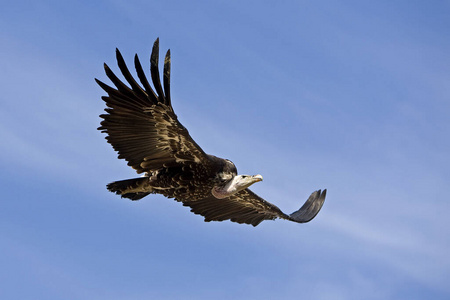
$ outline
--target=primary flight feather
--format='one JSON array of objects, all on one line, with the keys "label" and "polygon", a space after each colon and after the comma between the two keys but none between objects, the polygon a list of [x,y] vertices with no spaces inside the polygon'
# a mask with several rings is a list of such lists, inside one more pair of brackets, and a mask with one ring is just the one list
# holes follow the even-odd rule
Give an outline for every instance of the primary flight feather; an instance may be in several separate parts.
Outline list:
[{"label": "primary flight feather", "polygon": [[230,220],[234,222],[250,224],[256,226],[264,220],[284,219],[300,223],[310,222],[320,210],[325,200],[326,190],[313,192],[301,208],[292,214],[285,214],[276,206],[266,201],[247,188],[254,183],[262,180],[262,175],[238,175],[235,165],[229,160],[216,157],[205,153],[190,136],[187,129],[180,123],[172,107],[170,95],[170,49],[166,55],[164,61],[162,84],[158,70],[159,52],[159,38],[153,45],[150,61],[150,71],[153,89],[147,79],[137,55],[134,61],[139,84],[132,76],[120,52],[116,48],[116,55],[119,68],[128,85],[121,81],[105,63],[104,67],[106,74],[116,88],[111,87],[97,79],[95,80],[108,95],[101,98],[106,102],[106,113],[99,116],[104,119],[98,129],[107,134],[106,139],[118,153],[118,158],[122,158],[139,173],[144,173],[143,177],[112,182],[106,186],[108,190],[131,200],[138,200],[150,194],[161,194],[181,202],[195,213],[204,216],[206,221],[217,221]]}]

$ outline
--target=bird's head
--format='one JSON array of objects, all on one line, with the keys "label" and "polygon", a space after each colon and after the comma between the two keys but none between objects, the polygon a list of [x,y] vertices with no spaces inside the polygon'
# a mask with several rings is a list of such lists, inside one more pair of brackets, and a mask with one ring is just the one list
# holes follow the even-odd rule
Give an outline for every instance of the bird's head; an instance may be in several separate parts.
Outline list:
[{"label": "bird's head", "polygon": [[263,179],[262,175],[258,175],[260,174],[256,175],[238,175],[233,178],[233,183],[238,191],[242,190],[257,182],[262,181]]},{"label": "bird's head", "polygon": [[223,185],[217,185],[212,189],[212,193],[215,197],[220,199],[228,197],[242,190],[247,188],[251,185],[255,183],[263,180],[263,176],[259,175],[237,175],[232,178]]}]

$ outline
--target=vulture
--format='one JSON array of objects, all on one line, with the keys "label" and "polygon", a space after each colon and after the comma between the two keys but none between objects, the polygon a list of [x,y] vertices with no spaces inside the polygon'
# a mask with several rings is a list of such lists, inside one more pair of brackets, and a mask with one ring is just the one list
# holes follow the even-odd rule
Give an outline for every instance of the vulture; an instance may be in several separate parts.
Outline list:
[{"label": "vulture", "polygon": [[106,104],[105,113],[99,116],[103,119],[98,130],[106,134],[106,139],[118,153],[118,159],[125,159],[128,163],[141,177],[112,182],[106,186],[109,191],[132,200],[138,200],[150,194],[161,194],[168,198],[172,198],[191,208],[192,212],[203,216],[205,222],[229,220],[233,222],[249,224],[256,226],[264,220],[273,220],[278,218],[301,223],[309,222],[317,215],[323,205],[327,189],[313,192],[299,210],[289,214],[283,213],[278,207],[255,194],[248,187],[264,178],[260,175],[238,175],[236,167],[232,161],[208,154],[193,140],[188,131],[179,121],[172,107],[170,89],[170,72],[171,62],[169,49],[165,57],[161,82],[159,70],[159,37],[154,43],[150,58],[150,72],[153,89],[148,80],[136,53],[134,60],[135,68],[139,84],[131,74],[120,52],[116,48],[116,56],[119,69],[128,84],[119,79],[105,63],[104,68],[107,76],[115,87],[110,86],[97,79],[94,79],[107,95],[102,97]]}]

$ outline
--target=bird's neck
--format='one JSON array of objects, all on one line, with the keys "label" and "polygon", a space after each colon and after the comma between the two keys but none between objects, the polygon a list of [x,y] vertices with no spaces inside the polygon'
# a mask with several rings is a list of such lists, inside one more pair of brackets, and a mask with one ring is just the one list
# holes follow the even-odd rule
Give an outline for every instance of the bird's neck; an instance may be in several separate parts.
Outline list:
[{"label": "bird's neck", "polygon": [[219,199],[222,199],[230,196],[234,194],[239,191],[238,189],[237,182],[238,180],[236,176],[225,185],[223,186],[214,186],[212,190],[212,192],[213,196]]}]

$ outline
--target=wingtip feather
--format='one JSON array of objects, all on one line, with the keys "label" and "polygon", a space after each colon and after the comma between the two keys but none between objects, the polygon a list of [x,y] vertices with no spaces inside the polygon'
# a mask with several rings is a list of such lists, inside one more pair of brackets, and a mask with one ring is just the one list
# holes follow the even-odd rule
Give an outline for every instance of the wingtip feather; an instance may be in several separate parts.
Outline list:
[{"label": "wingtip feather", "polygon": [[308,199],[299,210],[296,211],[289,215],[289,220],[300,223],[305,223],[310,221],[318,214],[322,207],[324,203],[327,191],[327,189],[322,190],[324,191],[318,190],[311,194]]},{"label": "wingtip feather", "polygon": [[164,94],[163,89],[161,85],[160,77],[158,69],[159,59],[159,38],[157,38],[153,46],[151,55],[150,60],[150,67],[152,82],[158,96],[158,101],[164,103]]}]

